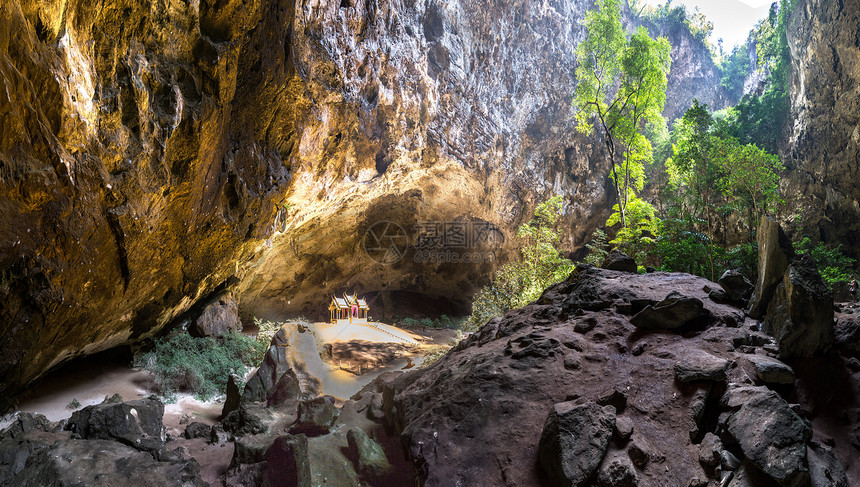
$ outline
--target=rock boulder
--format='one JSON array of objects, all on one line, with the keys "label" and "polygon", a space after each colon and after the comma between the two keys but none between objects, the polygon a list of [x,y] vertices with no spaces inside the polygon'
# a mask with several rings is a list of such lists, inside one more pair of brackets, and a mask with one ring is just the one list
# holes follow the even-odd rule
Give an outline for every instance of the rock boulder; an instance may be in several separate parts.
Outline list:
[{"label": "rock boulder", "polygon": [[820,275],[812,258],[805,254],[802,259],[795,261],[784,275],[781,281],[776,287],[767,310],[767,316],[764,322],[764,329],[773,334],[780,351],[780,355],[785,358],[794,358],[807,357],[825,352],[833,345],[834,339],[833,319],[834,315],[832,294]]},{"label": "rock boulder", "polygon": [[761,220],[757,229],[758,257],[758,276],[753,294],[749,302],[748,314],[755,319],[761,319],[765,313],[776,289],[782,280],[785,273],[795,254],[790,241],[778,223],[771,217],[764,215]]},{"label": "rock boulder", "polygon": [[611,406],[601,407],[594,403],[577,404],[573,402],[556,403],[547,417],[542,431],[538,448],[538,462],[555,485],[579,487],[586,485],[599,466],[605,454],[615,426],[615,409]]},{"label": "rock boulder", "polygon": [[739,445],[745,456],[762,471],[783,487],[805,487],[810,485],[810,476],[806,448],[812,433],[809,427],[792,409],[786,401],[776,393],[764,387],[744,386],[733,385],[729,387],[722,400],[722,404],[732,412],[727,419],[726,429],[731,440]]}]

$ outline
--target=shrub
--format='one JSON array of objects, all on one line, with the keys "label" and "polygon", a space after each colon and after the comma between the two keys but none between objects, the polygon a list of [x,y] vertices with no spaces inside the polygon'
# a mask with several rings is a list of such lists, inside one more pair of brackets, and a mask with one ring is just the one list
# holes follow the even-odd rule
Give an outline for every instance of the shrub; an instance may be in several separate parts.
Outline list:
[{"label": "shrub", "polygon": [[404,318],[401,322],[403,326],[411,327],[415,327],[419,325],[419,321],[413,318],[407,317],[408,318]]},{"label": "shrub", "polygon": [[490,319],[503,314],[512,309],[523,306],[537,299],[544,289],[568,277],[575,267],[571,261],[561,256],[557,247],[560,240],[560,234],[555,227],[558,220],[562,204],[561,196],[556,196],[537,206],[532,219],[527,223],[519,227],[517,236],[525,242],[522,249],[523,260],[507,264],[498,270],[492,282],[476,293],[472,305],[472,312],[462,327],[468,330],[476,330]]},{"label": "shrub", "polygon": [[176,392],[183,391],[191,392],[200,400],[206,400],[225,392],[228,377],[231,373],[242,377],[265,349],[258,341],[235,332],[231,332],[217,338],[209,337],[195,338],[185,333],[176,333],[155,341],[155,348],[143,357],[145,368],[154,374],[156,391],[169,402],[174,401]]},{"label": "shrub", "polygon": [[66,406],[67,409],[74,410],[80,408],[81,404],[76,398],[73,398],[71,402]]},{"label": "shrub", "polygon": [[831,288],[831,290],[837,293],[846,286],[852,276],[855,263],[854,259],[845,255],[841,249],[841,245],[827,247],[823,242],[813,246],[810,237],[805,237],[794,244],[795,248],[799,254],[810,254],[814,260],[823,279]]}]

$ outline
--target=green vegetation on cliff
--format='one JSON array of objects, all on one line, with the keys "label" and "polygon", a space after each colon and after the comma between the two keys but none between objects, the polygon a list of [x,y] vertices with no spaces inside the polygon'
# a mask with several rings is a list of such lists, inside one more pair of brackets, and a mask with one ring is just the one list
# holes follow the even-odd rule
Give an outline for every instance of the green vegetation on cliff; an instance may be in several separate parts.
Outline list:
[{"label": "green vegetation on cliff", "polygon": [[483,288],[475,295],[472,305],[472,313],[463,325],[465,330],[475,330],[492,318],[502,315],[508,311],[525,305],[537,299],[544,289],[566,278],[574,269],[573,263],[560,255],[558,248],[560,233],[556,226],[562,206],[561,196],[555,196],[538,205],[531,220],[519,227],[517,235],[524,243],[522,250],[522,260],[507,264],[498,270],[491,283]]}]

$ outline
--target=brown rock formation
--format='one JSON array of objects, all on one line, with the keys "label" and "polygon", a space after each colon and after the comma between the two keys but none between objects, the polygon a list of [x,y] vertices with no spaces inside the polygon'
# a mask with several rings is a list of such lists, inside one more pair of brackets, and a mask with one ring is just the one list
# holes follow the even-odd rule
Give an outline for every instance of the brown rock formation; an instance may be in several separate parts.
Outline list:
[{"label": "brown rock formation", "polygon": [[855,257],[860,256],[860,160],[860,45],[857,41],[860,30],[860,5],[856,2],[833,2],[821,0],[799,0],[794,4],[788,31],[788,38],[792,61],[790,95],[793,124],[791,130],[786,165],[790,169],[781,184],[784,197],[789,203],[789,218],[792,212],[802,217],[801,223],[807,232],[824,240],[843,244],[843,248]]}]

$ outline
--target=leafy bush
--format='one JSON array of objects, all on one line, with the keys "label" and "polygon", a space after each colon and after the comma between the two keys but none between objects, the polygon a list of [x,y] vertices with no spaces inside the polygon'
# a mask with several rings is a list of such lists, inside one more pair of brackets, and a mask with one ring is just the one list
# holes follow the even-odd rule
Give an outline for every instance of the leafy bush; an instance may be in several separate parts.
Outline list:
[{"label": "leafy bush", "polygon": [[66,407],[66,408],[71,410],[75,410],[81,407],[81,403],[75,398],[73,398],[70,402]]},{"label": "leafy bush", "polygon": [[545,288],[566,278],[574,269],[573,262],[561,256],[557,247],[560,237],[559,232],[555,228],[561,208],[561,196],[556,196],[537,206],[531,221],[519,227],[517,235],[526,242],[522,250],[523,260],[507,264],[498,270],[491,284],[483,288],[475,295],[472,305],[472,312],[462,327],[467,330],[476,330],[490,319],[499,316],[512,309],[523,306],[537,299]]},{"label": "leafy bush", "polygon": [[585,245],[589,252],[585,259],[584,258],[585,263],[595,266],[600,266],[603,262],[608,254],[608,238],[605,232],[601,229],[596,229],[592,234],[591,242]]},{"label": "leafy bush", "polygon": [[834,292],[838,292],[847,285],[853,274],[853,269],[856,262],[853,258],[846,256],[841,249],[841,245],[832,246],[828,246],[820,242],[813,246],[810,237],[805,237],[794,244],[796,251],[800,254],[810,254],[814,260],[822,277],[831,287]]},{"label": "leafy bush", "polygon": [[145,368],[154,374],[157,392],[169,402],[175,400],[175,393],[181,391],[191,392],[200,400],[206,400],[225,392],[228,376],[232,374],[243,376],[268,345],[262,346],[258,341],[235,332],[231,332],[219,337],[194,338],[186,333],[178,333],[156,340],[154,349],[143,356]]},{"label": "leafy bush", "polygon": [[404,326],[411,327],[415,327],[419,325],[419,321],[413,318],[409,317],[402,319],[401,324]]}]

